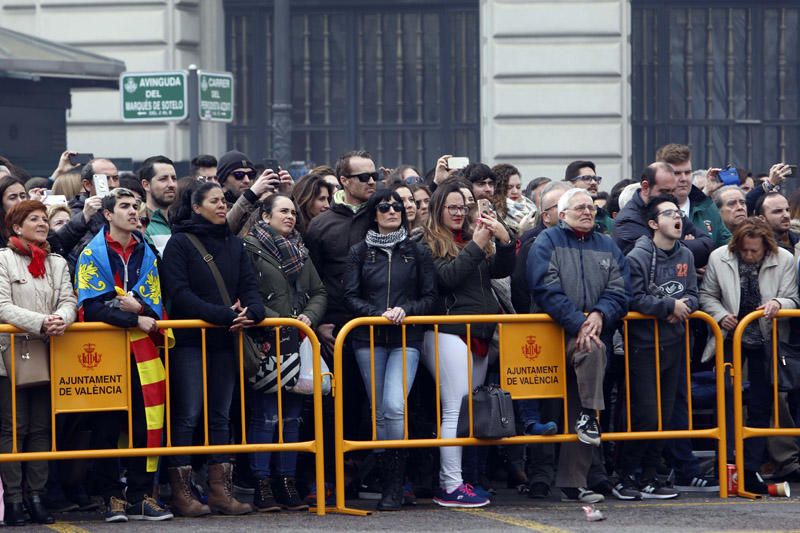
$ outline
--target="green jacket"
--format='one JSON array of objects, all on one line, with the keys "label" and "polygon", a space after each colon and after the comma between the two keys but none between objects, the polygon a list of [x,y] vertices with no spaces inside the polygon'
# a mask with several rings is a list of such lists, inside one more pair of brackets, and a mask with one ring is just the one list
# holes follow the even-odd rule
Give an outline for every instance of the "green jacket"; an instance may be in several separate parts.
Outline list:
[{"label": "green jacket", "polygon": [[614,228],[614,219],[610,215],[606,209],[602,208],[598,208],[596,216],[595,224],[596,228],[600,230],[600,232],[607,235],[612,235]]},{"label": "green jacket", "polygon": [[700,230],[704,231],[714,243],[714,248],[727,245],[731,238],[731,233],[726,227],[716,206],[712,199],[704,194],[700,189],[693,185],[689,194],[690,204],[690,209],[689,218],[694,226]]},{"label": "green jacket", "polygon": [[148,225],[144,234],[145,240],[156,248],[160,257],[163,257],[163,253],[167,243],[171,235],[171,228],[168,222],[160,210],[153,211],[148,208],[147,210],[150,220]]},{"label": "green jacket", "polygon": [[267,253],[259,241],[250,234],[244,238],[245,249],[250,256],[256,273],[258,289],[263,299],[267,318],[286,317],[295,317],[303,313],[312,321],[312,327],[316,327],[324,315],[327,303],[327,295],[323,284],[311,260],[307,259],[293,286],[282,272],[279,264],[271,254]]}]

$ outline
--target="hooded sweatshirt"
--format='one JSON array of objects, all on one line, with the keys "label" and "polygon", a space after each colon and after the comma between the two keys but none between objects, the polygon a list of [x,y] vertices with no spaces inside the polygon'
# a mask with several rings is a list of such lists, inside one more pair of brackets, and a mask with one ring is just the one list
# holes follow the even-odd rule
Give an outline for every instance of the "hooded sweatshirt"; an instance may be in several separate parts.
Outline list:
[{"label": "hooded sweatshirt", "polygon": [[[658,248],[650,237],[642,236],[635,243],[634,247],[627,256],[630,271],[632,290],[630,310],[658,317],[660,346],[674,345],[684,342],[685,323],[670,324],[665,319],[673,313],[676,301],[685,297],[690,310],[694,311],[698,309],[698,290],[693,253],[680,241],[669,251]],[[630,345],[649,347],[655,347],[653,320],[634,320],[629,323]],[[655,264],[652,257],[655,254]]]}]

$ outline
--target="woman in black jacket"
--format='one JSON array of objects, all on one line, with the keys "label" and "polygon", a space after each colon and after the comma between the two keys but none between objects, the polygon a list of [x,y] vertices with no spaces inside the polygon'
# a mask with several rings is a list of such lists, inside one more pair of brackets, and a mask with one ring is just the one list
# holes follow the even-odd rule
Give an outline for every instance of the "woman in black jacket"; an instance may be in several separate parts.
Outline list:
[{"label": "woman in black jacket", "polygon": [[[355,355],[368,395],[372,394],[372,373],[374,365],[376,426],[379,440],[400,440],[404,438],[404,412],[406,397],[414,381],[418,364],[423,336],[420,326],[407,327],[405,354],[405,386],[404,390],[402,332],[399,326],[406,316],[430,314],[436,298],[435,274],[430,253],[424,246],[409,239],[407,231],[408,223],[403,203],[397,192],[385,189],[372,194],[365,209],[372,224],[365,240],[351,248],[345,282],[345,295],[347,307],[357,316],[383,316],[396,325],[374,328],[374,360],[371,359],[369,328],[357,328],[352,335]],[[383,475],[383,493],[378,510],[398,510],[402,507],[405,458],[404,450],[390,449],[381,454]]]},{"label": "woman in black jacket", "polygon": [[[231,443],[229,414],[239,366],[238,334],[242,329],[263,320],[265,312],[257,287],[252,266],[241,239],[231,234],[226,218],[227,207],[222,190],[216,182],[200,182],[182,193],[180,208],[172,229],[173,233],[165,248],[162,272],[171,319],[199,319],[224,327],[206,330],[206,345],[209,443],[222,445]],[[203,397],[202,341],[200,331],[179,329],[175,331],[176,347],[170,354],[172,403],[172,446],[191,446],[196,427],[202,423]],[[210,455],[208,469],[209,489],[208,506],[225,514],[242,514],[253,511],[252,505],[239,502],[232,496],[232,466],[229,455]],[[175,456],[171,459],[173,491],[180,503],[177,507],[191,512],[196,502],[190,490],[191,467],[188,456]],[[218,285],[212,272],[209,255],[219,271],[224,282],[224,292]]]},{"label": "woman in black jacket", "polygon": [[[490,284],[491,278],[502,278],[510,275],[514,266],[514,243],[507,231],[490,210],[479,213],[473,225],[469,215],[469,207],[458,182],[448,182],[437,188],[431,199],[429,219],[425,229],[424,240],[432,253],[439,290],[439,314],[464,315],[496,314],[501,311]],[[440,386],[442,408],[441,434],[443,438],[455,438],[462,398],[469,393],[467,354],[472,356],[472,387],[483,384],[486,375],[488,347],[495,329],[495,324],[484,323],[472,325],[469,351],[466,342],[466,325],[440,325],[438,337],[432,330],[425,333],[423,362],[432,374],[436,375],[436,348],[438,343]],[[488,494],[474,491],[472,486],[464,482],[461,469],[461,447],[442,447],[441,452],[440,489],[433,501],[440,505],[450,507],[479,507],[489,503]]]}]

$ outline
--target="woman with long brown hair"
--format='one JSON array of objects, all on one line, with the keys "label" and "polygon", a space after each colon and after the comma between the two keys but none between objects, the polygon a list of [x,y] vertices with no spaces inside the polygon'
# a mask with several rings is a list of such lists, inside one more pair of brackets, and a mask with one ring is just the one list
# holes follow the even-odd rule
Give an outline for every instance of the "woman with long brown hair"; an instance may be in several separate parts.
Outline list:
[{"label": "woman with long brown hair", "polygon": [[[504,278],[512,273],[514,265],[514,242],[504,227],[491,212],[479,214],[473,224],[468,216],[469,208],[458,182],[446,182],[437,188],[431,199],[429,219],[424,231],[424,242],[430,248],[434,262],[439,290],[437,314],[467,315],[492,314],[500,312],[499,305],[492,292],[490,281],[494,278]],[[438,336],[431,330],[425,333],[423,362],[432,375],[437,375],[435,355],[438,344],[442,421],[441,434],[443,438],[455,438],[462,398],[469,392],[468,365],[467,356],[472,358],[472,387],[481,385],[485,378],[488,363],[486,355],[496,324],[473,324],[469,349],[466,343],[466,328],[463,324],[440,325]],[[488,493],[478,492],[463,480],[461,466],[461,447],[441,447],[440,489],[434,499],[437,504],[448,507],[479,507],[489,504]]]},{"label": "woman with long brown hair", "polygon": [[297,219],[297,231],[303,235],[311,220],[323,212],[329,210],[335,189],[330,183],[326,181],[324,174],[312,172],[300,178],[293,188],[291,196],[298,208]]}]

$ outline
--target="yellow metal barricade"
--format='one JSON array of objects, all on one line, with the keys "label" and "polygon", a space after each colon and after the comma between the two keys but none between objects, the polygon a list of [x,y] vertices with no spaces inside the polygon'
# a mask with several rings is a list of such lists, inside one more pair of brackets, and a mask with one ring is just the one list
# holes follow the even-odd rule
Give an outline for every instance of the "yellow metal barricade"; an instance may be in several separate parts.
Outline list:
[{"label": "yellow metal barricade", "polygon": [[736,470],[738,474],[737,495],[752,499],[760,498],[760,495],[746,491],[744,476],[744,439],[759,437],[777,437],[781,436],[800,437],[800,427],[790,428],[780,428],[779,406],[780,398],[778,372],[778,336],[777,319],[800,317],[800,309],[791,310],[780,310],[772,320],[772,356],[770,368],[772,375],[773,422],[774,427],[757,428],[745,426],[744,417],[743,391],[742,352],[742,337],[747,326],[753,322],[764,317],[763,310],[754,311],[741,319],[733,333],[732,345],[733,349],[734,389],[734,426],[736,465]]},{"label": "yellow metal barricade", "polygon": [[[433,326],[434,335],[439,336],[439,326],[443,324],[466,324],[466,359],[469,390],[472,390],[471,324],[497,323],[500,330],[499,352],[504,352],[502,328],[506,325],[518,325],[553,324],[551,317],[545,314],[503,314],[495,315],[407,316],[402,325],[403,361],[403,388],[406,394],[404,414],[404,438],[399,440],[377,440],[374,367],[374,327],[392,325],[389,321],[381,317],[365,317],[353,319],[342,328],[336,339],[334,351],[334,374],[339,378],[335,387],[335,423],[336,505],[328,511],[363,516],[370,512],[346,507],[345,496],[344,455],[351,451],[388,448],[411,448],[480,445],[507,445],[533,443],[577,442],[577,435],[568,433],[566,380],[560,380],[560,387],[553,382],[544,395],[521,396],[531,398],[562,398],[564,406],[564,433],[550,436],[518,436],[497,440],[473,438],[472,396],[467,394],[470,436],[462,438],[441,438],[441,418],[438,340],[434,343],[437,438],[408,439],[408,390],[406,382],[406,326],[425,325]],[[715,361],[717,426],[705,429],[694,429],[692,420],[691,355],[688,322],[685,336],[686,358],[686,381],[689,415],[688,428],[684,430],[665,430],[660,408],[658,414],[658,431],[631,432],[630,411],[628,344],[628,320],[653,320],[655,324],[655,336],[658,337],[658,326],[653,317],[630,312],[624,319],[626,387],[627,431],[604,433],[601,439],[611,441],[698,438],[717,440],[720,490],[720,497],[727,498],[727,473],[725,457],[726,443],[725,416],[725,366],[722,349],[722,333],[717,323],[707,313],[695,312],[689,318],[703,320],[714,334],[717,344]],[[370,340],[372,388],[371,399],[372,439],[355,441],[344,439],[344,410],[343,393],[346,388],[360,385],[342,383],[343,350],[348,336],[356,327],[370,327]],[[657,396],[660,404],[661,395],[660,374],[660,355],[657,342],[655,351]],[[563,329],[560,328],[561,367],[566,365],[564,352],[565,340]],[[536,353],[535,340],[531,345],[531,352]]]},{"label": "yellow metal barricade", "polygon": [[[324,487],[324,464],[322,410],[322,383],[319,340],[313,330],[302,322],[289,318],[264,319],[258,326],[274,327],[278,378],[278,442],[269,444],[247,444],[247,406],[245,402],[245,389],[248,385],[244,375],[243,331],[238,334],[239,386],[240,392],[242,436],[241,444],[210,445],[208,426],[208,388],[206,364],[206,330],[219,327],[199,320],[163,320],[157,322],[160,329],[200,329],[202,344],[202,363],[203,381],[202,385],[204,413],[203,421],[204,439],[202,446],[171,446],[169,358],[170,348],[166,335],[163,350],[164,367],[166,372],[165,445],[160,447],[133,448],[130,370],[130,352],[131,330],[123,330],[104,323],[76,323],[69,327],[67,333],[86,333],[86,348],[79,354],[56,353],[51,344],[50,363],[51,381],[51,399],[66,391],[59,391],[60,384],[53,378],[56,358],[78,357],[89,366],[98,362],[98,356],[124,360],[125,373],[115,372],[103,379],[110,394],[125,397],[124,405],[117,402],[109,406],[92,406],[84,408],[52,409],[52,435],[51,452],[19,452],[17,445],[15,363],[16,349],[14,341],[15,334],[25,334],[11,325],[0,325],[0,333],[11,333],[9,376],[11,383],[12,453],[0,454],[0,462],[55,460],[206,454],[227,454],[269,452],[302,452],[315,454],[315,471],[317,487]],[[313,396],[314,418],[314,438],[310,441],[287,443],[283,440],[283,411],[280,360],[280,327],[296,328],[310,339],[313,350],[314,391]],[[97,450],[57,450],[55,417],[60,413],[99,412],[99,411],[127,411],[128,423],[128,448]],[[96,351],[93,333],[104,335],[111,331],[120,336],[120,352],[100,354]],[[319,515],[325,515],[324,490],[318,490],[316,508],[310,508]]]}]

